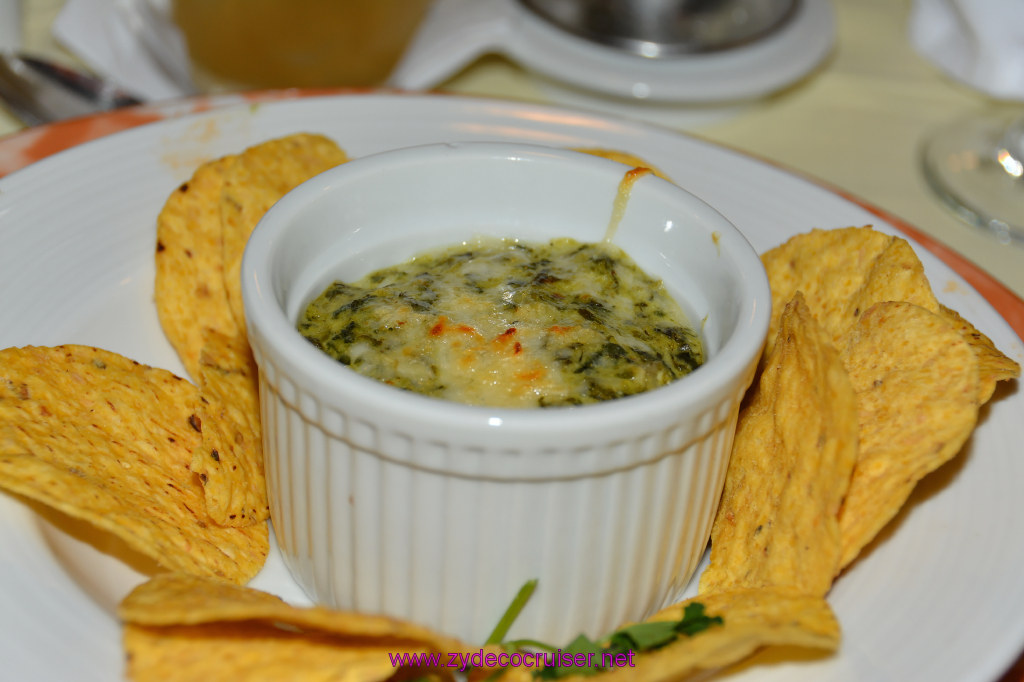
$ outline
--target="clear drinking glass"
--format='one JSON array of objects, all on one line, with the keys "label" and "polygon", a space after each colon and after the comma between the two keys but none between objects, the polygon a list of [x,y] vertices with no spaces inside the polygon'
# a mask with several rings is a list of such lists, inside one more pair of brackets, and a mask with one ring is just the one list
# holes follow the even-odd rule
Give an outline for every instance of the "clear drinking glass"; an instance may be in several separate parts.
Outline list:
[{"label": "clear drinking glass", "polygon": [[922,163],[925,177],[932,188],[959,216],[972,225],[992,231],[1002,243],[1024,244],[1024,103],[1016,105],[1006,105],[991,111],[966,117],[937,130],[926,139],[922,149]]},{"label": "clear drinking glass", "polygon": [[171,0],[172,16],[186,40],[196,83],[203,91],[217,91],[262,88],[343,86],[370,87],[381,85],[401,56],[429,8],[432,0]]},{"label": "clear drinking glass", "polygon": [[1024,244],[1024,3],[1019,0],[913,0],[909,17],[909,38],[917,50],[952,78],[993,99],[986,110],[949,123],[933,132],[923,141],[921,159],[925,178],[937,194],[966,222],[991,231],[1004,243]]}]

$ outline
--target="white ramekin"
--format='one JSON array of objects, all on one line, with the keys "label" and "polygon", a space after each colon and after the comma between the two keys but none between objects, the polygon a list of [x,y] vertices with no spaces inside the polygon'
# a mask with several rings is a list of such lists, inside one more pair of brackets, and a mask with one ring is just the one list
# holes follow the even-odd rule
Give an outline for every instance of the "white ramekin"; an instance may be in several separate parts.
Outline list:
[{"label": "white ramekin", "polygon": [[701,332],[708,361],[692,374],[657,391],[582,407],[517,410],[467,406],[406,392],[356,374],[311,345],[294,329],[299,312],[334,279],[353,279],[426,250],[486,235],[541,241],[561,236],[596,242],[604,238],[625,166],[584,154],[535,146],[479,142],[407,148],[357,159],[305,182],[269,210],[250,239],[242,267],[244,301],[250,340],[259,366],[266,464],[273,526],[284,560],[298,582],[318,603],[411,619],[474,643],[482,642],[525,581],[538,578],[538,588],[510,634],[564,644],[581,632],[598,637],[629,619],[638,619],[679,597],[703,553],[723,483],[740,399],[751,380],[769,322],[770,296],[765,273],[753,248],[723,216],[681,188],[649,174],[636,183],[613,239],[646,271],[662,279]]}]

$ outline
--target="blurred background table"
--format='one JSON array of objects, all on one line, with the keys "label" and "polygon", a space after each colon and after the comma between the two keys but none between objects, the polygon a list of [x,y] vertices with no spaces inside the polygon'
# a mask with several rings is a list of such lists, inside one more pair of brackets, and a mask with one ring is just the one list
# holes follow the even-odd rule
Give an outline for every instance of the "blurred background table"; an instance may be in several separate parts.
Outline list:
[{"label": "blurred background table", "polygon": [[[837,15],[837,39],[831,55],[808,77],[785,90],[711,122],[689,127],[687,132],[756,155],[850,193],[907,222],[973,262],[1018,294],[1024,297],[1024,247],[1002,244],[994,237],[962,222],[931,193],[919,168],[919,146],[925,134],[966,113],[996,106],[1000,103],[950,79],[913,50],[906,36],[910,0],[833,0]],[[484,57],[438,88],[463,94],[493,96],[537,102],[549,101],[530,73],[499,57]],[[24,50],[73,63],[77,61],[50,35],[50,27],[65,0],[22,0]],[[0,136],[18,130],[22,124],[0,108]]]},{"label": "blurred background table", "polygon": [[[694,127],[690,123],[686,132],[763,158],[788,169],[809,176],[863,200],[904,221],[978,265],[1018,295],[1024,297],[1024,247],[1000,243],[994,236],[963,223],[931,193],[920,170],[919,147],[926,133],[967,113],[997,107],[999,103],[950,79],[913,50],[906,36],[910,0],[833,0],[837,15],[837,39],[831,55],[808,77],[789,88],[714,121]],[[438,88],[456,93],[548,102],[543,90],[528,72],[499,57],[483,57]],[[65,0],[22,0],[22,42],[24,50],[73,64],[78,61],[54,40],[49,29]],[[16,132],[24,126],[0,107],[0,136]],[[1024,681],[1024,662],[1019,662],[1002,682]]]}]

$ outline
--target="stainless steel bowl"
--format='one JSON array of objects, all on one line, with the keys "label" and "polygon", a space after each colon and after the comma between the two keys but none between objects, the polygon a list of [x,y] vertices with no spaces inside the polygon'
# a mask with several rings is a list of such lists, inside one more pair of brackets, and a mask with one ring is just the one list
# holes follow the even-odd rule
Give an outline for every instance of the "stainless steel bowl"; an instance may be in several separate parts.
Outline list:
[{"label": "stainless steel bowl", "polygon": [[800,0],[518,0],[521,4],[546,21],[565,31],[594,42],[645,57],[654,58],[713,52],[729,49],[761,39],[784,25],[793,14]]}]

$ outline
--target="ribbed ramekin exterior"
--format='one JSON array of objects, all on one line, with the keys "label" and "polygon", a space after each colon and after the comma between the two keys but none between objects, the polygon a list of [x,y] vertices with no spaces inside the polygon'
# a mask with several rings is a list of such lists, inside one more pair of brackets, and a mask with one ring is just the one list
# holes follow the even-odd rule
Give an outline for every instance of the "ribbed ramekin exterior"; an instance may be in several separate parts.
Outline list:
[{"label": "ribbed ramekin exterior", "polygon": [[[656,432],[595,447],[545,447],[543,457],[600,460],[603,455],[634,451],[639,464],[599,473],[535,480],[488,476],[487,458],[537,456],[505,443],[483,443],[470,447],[434,440],[426,442],[388,422],[369,423],[324,404],[284,374],[271,357],[259,357],[267,476],[274,531],[286,564],[304,590],[321,604],[406,618],[478,644],[485,639],[523,582],[537,578],[539,587],[509,635],[565,643],[581,632],[598,637],[628,620],[639,619],[678,598],[702,556],[723,483],[744,382],[722,401]],[[481,475],[453,474],[435,463],[482,457]],[[429,451],[431,466],[417,466],[417,450]]]}]

